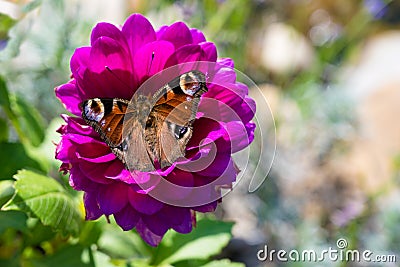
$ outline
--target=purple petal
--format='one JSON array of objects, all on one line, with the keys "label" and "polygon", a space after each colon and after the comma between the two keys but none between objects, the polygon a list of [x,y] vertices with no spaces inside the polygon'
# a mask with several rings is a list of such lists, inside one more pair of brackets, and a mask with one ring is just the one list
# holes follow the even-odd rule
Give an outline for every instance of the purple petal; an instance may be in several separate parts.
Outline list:
[{"label": "purple petal", "polygon": [[172,183],[180,186],[187,187],[192,187],[194,184],[193,176],[192,174],[181,170],[177,168],[166,177],[164,178],[166,179]]},{"label": "purple petal", "polygon": [[162,70],[169,57],[173,54],[175,50],[173,45],[169,42],[165,41],[155,41],[147,44],[139,49],[134,58],[133,63],[134,61],[135,79],[138,84],[142,84],[147,78]]},{"label": "purple petal", "polygon": [[99,138],[98,134],[94,137],[84,135],[75,133],[67,133],[69,134],[65,134],[64,137],[75,143],[80,145],[83,144],[91,143],[94,144],[101,146],[107,146],[104,142],[100,141]]},{"label": "purple petal", "polygon": [[120,160],[116,159],[110,163],[107,163],[107,167],[104,171],[104,176],[111,179],[116,180],[124,181],[124,182],[132,178],[128,170],[126,170],[124,165],[123,164]]},{"label": "purple petal", "polygon": [[[101,73],[106,70],[105,66],[109,67],[112,70],[125,70],[131,73],[132,71],[132,66],[130,56],[118,42],[108,37],[103,36],[96,40],[91,49],[90,54],[89,60],[88,67],[91,71],[97,73]],[[118,77],[121,79],[123,77]]]},{"label": "purple petal", "polygon": [[206,39],[203,33],[199,30],[195,28],[194,28],[190,29],[190,30],[192,37],[192,41],[193,39],[192,43],[194,44],[198,44],[202,42],[205,42],[206,40]]},{"label": "purple petal", "polygon": [[69,163],[78,161],[78,159],[76,156],[76,147],[64,134],[61,139],[56,148],[55,154],[55,158],[65,163]]},{"label": "purple petal", "polygon": [[204,169],[197,172],[200,175],[204,176],[217,177],[222,175],[226,170],[231,162],[232,161],[231,156],[229,153],[217,153],[211,164]]},{"label": "purple petal", "polygon": [[[89,59],[88,68],[85,72],[83,78],[83,84],[85,91],[91,88],[96,91],[100,91],[100,94],[107,94],[111,91],[116,95],[126,95],[125,90],[129,92],[133,85],[132,72],[132,64],[130,55],[123,47],[120,43],[108,37],[100,37],[94,43],[91,50]],[[86,78],[92,79],[94,75],[98,80],[96,84],[87,84]],[[94,85],[101,85],[97,88],[93,88]]]},{"label": "purple petal", "polygon": [[215,44],[211,42],[203,42],[205,43],[201,43],[200,45],[204,53],[205,57],[205,59],[203,56],[202,60],[206,61],[215,62],[217,61],[217,50]]},{"label": "purple petal", "polygon": [[136,229],[139,234],[145,242],[154,247],[156,247],[161,241],[163,236],[157,235],[150,231],[146,224],[141,221],[140,219],[136,225]]},{"label": "purple petal", "polygon": [[133,189],[131,189],[127,192],[129,192],[129,201],[130,203],[135,209],[141,213],[145,214],[150,215],[157,213],[162,208],[164,204],[161,202],[145,194],[136,193]]},{"label": "purple petal", "polygon": [[99,218],[99,217],[103,215],[102,211],[101,211],[97,202],[97,196],[96,192],[91,193],[89,192],[85,192],[83,198],[86,214],[85,219],[88,220],[95,220]]},{"label": "purple petal", "polygon": [[69,115],[62,114],[61,117],[67,124],[68,125],[65,125],[63,134],[67,134],[71,133],[74,134],[78,134],[88,136],[94,138],[98,137],[98,133],[96,133],[92,127],[87,125],[85,121],[81,118],[73,117],[67,116]]},{"label": "purple petal", "polygon": [[73,165],[70,171],[69,184],[76,190],[81,191],[92,192],[97,190],[97,184],[87,178],[84,173],[80,170],[79,166],[75,164],[76,165]]},{"label": "purple petal", "polygon": [[[198,110],[200,112],[204,115],[201,115],[206,118],[211,118],[214,120],[222,122],[229,122],[235,120],[240,120],[240,117],[237,111],[239,107],[241,107],[242,102],[240,98],[232,96],[234,94],[227,92],[227,94],[231,95],[230,97],[227,97],[229,101],[233,100],[235,102],[229,104],[223,101],[218,99],[219,100],[208,98],[204,98],[200,103]],[[239,110],[240,113],[243,110]],[[236,111],[235,109],[236,106]]]},{"label": "purple petal", "polygon": [[177,225],[173,225],[173,227],[172,228],[176,231],[183,234],[186,234],[191,232],[193,228],[193,226],[192,221],[190,216],[188,219],[184,220],[181,224]]},{"label": "purple petal", "polygon": [[230,58],[220,58],[217,60],[217,64],[218,63],[222,65],[226,66],[232,69],[234,68],[234,61]]},{"label": "purple petal", "polygon": [[[215,101],[201,101],[199,105],[199,110],[203,112],[211,106],[216,105],[215,102],[221,102],[217,105],[222,109],[225,105],[225,110],[232,115],[232,111],[238,110],[242,104],[244,98],[243,98],[236,92],[230,88],[224,87],[214,84],[209,87],[209,91],[204,94],[204,98],[210,98]],[[202,107],[203,104],[206,107]],[[219,113],[213,113],[216,115]],[[222,116],[217,116],[220,117]]]},{"label": "purple petal", "polygon": [[120,211],[128,204],[128,196],[127,192],[128,186],[122,183],[112,183],[114,184],[104,185],[100,187],[97,198],[101,211],[106,215],[110,215]]},{"label": "purple petal", "polygon": [[122,28],[122,32],[126,39],[131,52],[131,55],[134,56],[140,47],[144,46],[146,44],[152,42],[156,40],[156,35],[154,29],[150,23],[145,17],[140,14],[133,14],[127,19]]},{"label": "purple petal", "polygon": [[110,150],[108,146],[104,144],[94,143],[83,143],[77,147],[76,152],[77,157],[80,159],[91,162],[98,163],[106,162],[114,160],[116,157]]},{"label": "purple petal", "polygon": [[253,133],[255,128],[255,124],[253,123],[249,123],[249,124],[245,126],[241,121],[231,121],[233,122],[226,123],[227,135],[226,139],[229,139],[231,143],[232,149],[232,153],[234,153],[243,149],[249,145],[252,142],[253,134],[251,139],[250,137],[250,133]]},{"label": "purple petal", "polygon": [[91,180],[94,182],[104,184],[109,184],[113,182],[112,180],[106,178],[104,175],[105,170],[107,169],[109,164],[107,163],[95,163],[83,161],[79,163],[79,167],[82,172]]},{"label": "purple petal", "polygon": [[189,208],[181,207],[177,207],[169,205],[165,205],[165,206],[162,211],[158,213],[159,218],[163,221],[169,222],[167,224],[171,225],[173,229],[180,233],[188,233],[192,231],[192,221],[191,212]]},{"label": "purple petal", "polygon": [[162,40],[160,39],[165,32],[168,28],[168,26],[166,25],[164,25],[160,27],[156,32],[157,40]]},{"label": "purple petal", "polygon": [[191,208],[196,211],[204,213],[208,212],[212,212],[215,211],[215,210],[217,206],[217,201],[214,201],[214,202],[200,206],[195,207]]},{"label": "purple petal", "polygon": [[91,45],[93,46],[94,44],[97,40],[98,39],[102,37],[108,37],[118,42],[125,50],[125,51],[129,53],[129,49],[125,37],[122,33],[120,29],[119,29],[114,25],[109,23],[101,22],[96,25],[93,29],[91,35]]},{"label": "purple petal", "polygon": [[196,120],[193,125],[193,135],[190,140],[186,148],[188,150],[190,150],[198,148],[200,143],[204,145],[208,144],[214,141],[223,136],[225,132],[220,123],[212,119],[203,117]]},{"label": "purple petal", "polygon": [[117,223],[122,229],[126,231],[130,230],[135,227],[140,218],[140,214],[128,204],[120,211],[114,214],[114,217]]},{"label": "purple petal", "polygon": [[[203,51],[199,45],[185,45],[176,50],[169,58],[165,64],[165,68],[177,65],[183,63],[200,61],[201,60]],[[196,68],[190,66],[185,66],[186,69],[181,71],[184,72],[189,71]],[[197,64],[193,64],[194,66]]]},{"label": "purple petal", "polygon": [[243,123],[247,123],[248,122],[254,117],[256,110],[256,104],[254,100],[254,99],[251,98],[246,96],[244,100],[241,105],[240,110],[239,108],[238,114],[240,117]]},{"label": "purple petal", "polygon": [[164,179],[161,179],[159,183],[151,192],[159,199],[165,200],[167,202],[184,199],[190,195],[193,191],[194,181],[193,174],[185,170],[180,170],[177,168]]},{"label": "purple petal", "polygon": [[185,222],[183,221],[189,220],[191,224],[191,216],[190,209],[185,207],[178,207],[169,205],[165,205],[161,212],[158,214],[161,219],[165,221],[167,221],[172,225],[179,225],[183,223]]},{"label": "purple petal", "polygon": [[81,112],[79,105],[82,100],[81,100],[76,87],[75,80],[71,80],[70,82],[62,85],[56,88],[55,91],[56,96],[60,99],[64,107],[70,112],[75,115],[80,116]]},{"label": "purple petal", "polygon": [[87,67],[89,60],[90,53],[91,49],[91,47],[81,47],[76,49],[71,59],[70,64],[70,68],[75,78],[79,76],[79,72]]},{"label": "purple petal", "polygon": [[131,99],[134,93],[134,82],[132,73],[118,69],[114,69],[106,70],[105,65],[103,65],[104,71],[101,73],[95,73],[88,69],[85,70],[81,78],[77,78],[77,86],[81,99],[100,98],[114,98]]},{"label": "purple petal", "polygon": [[219,64],[215,67],[217,68],[216,72],[212,78],[210,82],[216,85],[222,86],[222,87],[231,89],[232,91],[235,87],[236,77],[236,72],[232,68],[225,66],[221,64]]},{"label": "purple petal", "polygon": [[175,46],[175,50],[185,45],[192,44],[193,42],[192,35],[189,29],[184,22],[176,22],[168,27],[168,28],[164,30],[163,34],[160,36],[160,40],[165,40],[170,42]]},{"label": "purple petal", "polygon": [[143,215],[142,217],[142,221],[151,232],[159,236],[163,236],[166,232],[171,226],[168,222],[159,218],[158,214],[156,215]]}]

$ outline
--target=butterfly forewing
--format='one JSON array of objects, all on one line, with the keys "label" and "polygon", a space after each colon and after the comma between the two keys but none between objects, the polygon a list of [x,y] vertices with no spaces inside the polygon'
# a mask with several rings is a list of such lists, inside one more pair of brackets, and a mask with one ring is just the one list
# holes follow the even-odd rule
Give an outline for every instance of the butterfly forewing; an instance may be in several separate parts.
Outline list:
[{"label": "butterfly forewing", "polygon": [[156,93],[153,99],[157,101],[151,112],[150,117],[156,118],[157,123],[155,139],[157,140],[156,147],[152,147],[162,167],[170,165],[180,157],[184,156],[186,146],[192,135],[192,125],[195,119],[200,98],[207,90],[204,74],[198,71],[193,71],[181,75],[158,91],[164,93],[159,97],[160,93]]},{"label": "butterfly forewing", "polygon": [[120,145],[122,141],[122,131],[124,118],[129,101],[121,99],[105,99],[95,98],[84,101],[82,105],[82,116],[86,122],[94,128],[96,132],[98,132],[101,138],[111,147],[115,147]]}]

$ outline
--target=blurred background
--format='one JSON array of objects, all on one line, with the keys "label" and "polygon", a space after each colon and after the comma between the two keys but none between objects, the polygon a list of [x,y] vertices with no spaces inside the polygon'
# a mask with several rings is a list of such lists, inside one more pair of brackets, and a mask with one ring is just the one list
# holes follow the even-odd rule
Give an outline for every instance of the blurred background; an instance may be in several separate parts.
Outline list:
[{"label": "blurred background", "polygon": [[[54,148],[50,141],[57,142],[58,138],[54,131],[60,123],[59,114],[66,112],[54,95],[54,87],[67,81],[70,75],[69,62],[75,48],[89,44],[90,30],[99,20],[121,25],[131,13],[139,12],[147,16],[155,28],[180,20],[203,31],[208,40],[216,43],[219,57],[234,58],[236,68],[246,74],[257,84],[259,89],[267,99],[275,119],[277,151],[271,171],[262,186],[254,193],[248,193],[248,179],[244,178],[232,193],[225,198],[217,212],[217,217],[229,221],[234,221],[233,238],[220,256],[251,266],[312,266],[306,263],[259,262],[255,254],[267,244],[270,249],[317,249],[336,248],[337,238],[346,238],[351,249],[370,250],[377,254],[394,254],[400,260],[400,76],[400,0],[240,0],[172,1],[43,0],[21,1],[0,1],[0,74],[5,80],[11,93],[27,105],[22,105],[34,119],[34,127],[45,130],[32,132],[30,138],[36,140],[37,153],[44,157],[49,173],[56,175],[59,163],[53,160]],[[270,159],[274,141],[273,126],[262,129],[262,138],[254,141],[255,146],[262,141]],[[11,175],[19,169],[21,161],[31,159],[16,155],[2,159],[2,167]],[[17,140],[18,133],[7,125],[5,112],[0,112],[0,135],[5,135],[10,140]],[[343,262],[325,262],[317,266],[365,266],[362,264]],[[399,266],[395,262],[372,266]]]}]

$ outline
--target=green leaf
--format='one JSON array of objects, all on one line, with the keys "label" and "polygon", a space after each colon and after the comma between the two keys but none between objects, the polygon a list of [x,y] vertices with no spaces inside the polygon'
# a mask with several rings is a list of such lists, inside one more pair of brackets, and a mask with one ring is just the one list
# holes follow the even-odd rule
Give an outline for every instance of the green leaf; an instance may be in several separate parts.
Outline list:
[{"label": "green leaf", "polygon": [[9,179],[19,170],[23,168],[31,168],[39,170],[43,170],[42,169],[38,162],[27,155],[26,151],[24,147],[21,143],[14,143],[0,142],[0,160],[1,164],[0,173],[0,180]]},{"label": "green leaf", "polygon": [[42,143],[38,147],[28,146],[26,148],[28,153],[31,157],[36,159],[42,167],[42,168],[46,173],[51,172],[51,168],[58,169],[60,165],[60,161],[56,160],[54,156],[54,152],[55,148],[54,143],[58,143],[60,139],[60,134],[55,131],[65,122],[62,119],[57,117],[50,122],[45,131],[45,138]]},{"label": "green leaf", "polygon": [[167,233],[170,237],[166,236],[164,241],[162,241],[152,261],[153,264],[160,264],[172,263],[184,260],[193,259],[207,259],[212,256],[218,254],[228,243],[231,237],[231,231],[233,223],[224,222],[207,219],[202,219],[197,224],[197,226],[191,233],[184,235],[171,231]]},{"label": "green leaf", "polygon": [[3,180],[5,181],[0,181],[0,208],[11,199],[14,194],[15,191],[14,186],[14,182],[10,180]]},{"label": "green leaf", "polygon": [[93,244],[96,244],[101,235],[102,231],[102,225],[101,221],[89,221],[85,222],[79,236],[79,243],[83,246],[88,247]]},{"label": "green leaf", "polygon": [[224,260],[219,260],[213,261],[201,266],[202,267],[244,267],[246,266],[242,263],[232,262],[231,261],[227,259],[222,259]]},{"label": "green leaf", "polygon": [[40,145],[43,141],[45,136],[45,125],[44,120],[38,111],[31,105],[22,98],[18,96],[13,96],[11,99],[11,104],[13,112],[16,114],[19,124],[23,133],[26,138],[32,145],[36,147]]},{"label": "green leaf", "polygon": [[2,39],[3,40],[8,38],[8,31],[15,25],[16,21],[7,15],[2,13],[0,13],[0,39]]},{"label": "green leaf", "polygon": [[61,185],[53,179],[33,172],[32,171],[22,170],[17,173],[14,177],[17,181],[15,183],[16,194],[10,203],[4,208],[9,209],[18,209],[26,212],[30,215],[38,218],[44,225],[51,226],[53,229],[58,230],[65,234],[78,235],[82,221],[81,214],[79,213],[78,206],[69,195],[68,196]]},{"label": "green leaf", "polygon": [[35,8],[39,7],[42,2],[42,0],[34,0],[30,2],[24,6],[23,5],[22,11],[25,13],[27,13],[35,9]]},{"label": "green leaf", "polygon": [[0,105],[4,107],[5,109],[10,110],[10,103],[9,94],[8,90],[7,85],[3,77],[0,76]]},{"label": "green leaf", "polygon": [[10,228],[22,231],[23,232],[27,232],[28,228],[27,227],[26,220],[27,222],[27,217],[25,213],[18,211],[13,211],[9,210],[11,211],[0,211],[0,234],[1,234],[6,230]]},{"label": "green leaf", "polygon": [[103,227],[103,233],[98,241],[98,245],[99,249],[105,253],[113,258],[122,258],[127,259],[131,258],[135,256],[137,257],[150,256],[148,248],[141,239],[135,232],[131,231],[127,232],[123,231],[118,227],[112,224],[108,224]]},{"label": "green leaf", "polygon": [[50,226],[45,226],[41,223],[39,219],[35,218],[28,218],[27,223],[29,230],[28,234],[25,235],[24,242],[25,246],[35,246],[39,245],[43,242],[52,239],[56,234],[51,228]]},{"label": "green leaf", "polygon": [[15,257],[13,257],[9,259],[4,259],[0,258],[0,266],[15,267],[19,267],[21,266],[19,260],[19,258]]},{"label": "green leaf", "polygon": [[31,259],[29,266],[40,267],[49,267],[53,266],[62,267],[72,267],[70,266],[79,267],[88,267],[92,265],[83,261],[82,258],[82,254],[84,250],[83,246],[77,245],[70,245],[61,248],[57,252],[52,255],[39,259]]},{"label": "green leaf", "polygon": [[[93,252],[93,256],[95,264],[95,266],[102,267],[106,267],[125,266],[130,266],[125,264],[123,265],[115,265],[111,263],[112,259],[107,255],[97,250]],[[135,267],[139,267],[141,266],[134,265],[130,265]]]},{"label": "green leaf", "polygon": [[7,123],[4,119],[0,118],[0,142],[6,142],[8,139],[9,132],[9,128]]}]

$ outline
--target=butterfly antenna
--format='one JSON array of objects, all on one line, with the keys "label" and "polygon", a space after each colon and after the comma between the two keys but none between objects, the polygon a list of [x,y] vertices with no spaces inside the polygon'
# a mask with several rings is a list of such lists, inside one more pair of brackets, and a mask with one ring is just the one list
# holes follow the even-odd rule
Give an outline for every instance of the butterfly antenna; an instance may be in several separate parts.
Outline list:
[{"label": "butterfly antenna", "polygon": [[147,75],[149,75],[152,65],[155,55],[155,52],[153,51],[151,56],[151,60],[147,71]]},{"label": "butterfly antenna", "polygon": [[118,80],[125,86],[128,87],[126,88],[130,90],[132,89],[131,86],[130,86],[117,75],[113,71],[110,67],[106,66],[105,65],[105,69],[108,71]]}]

